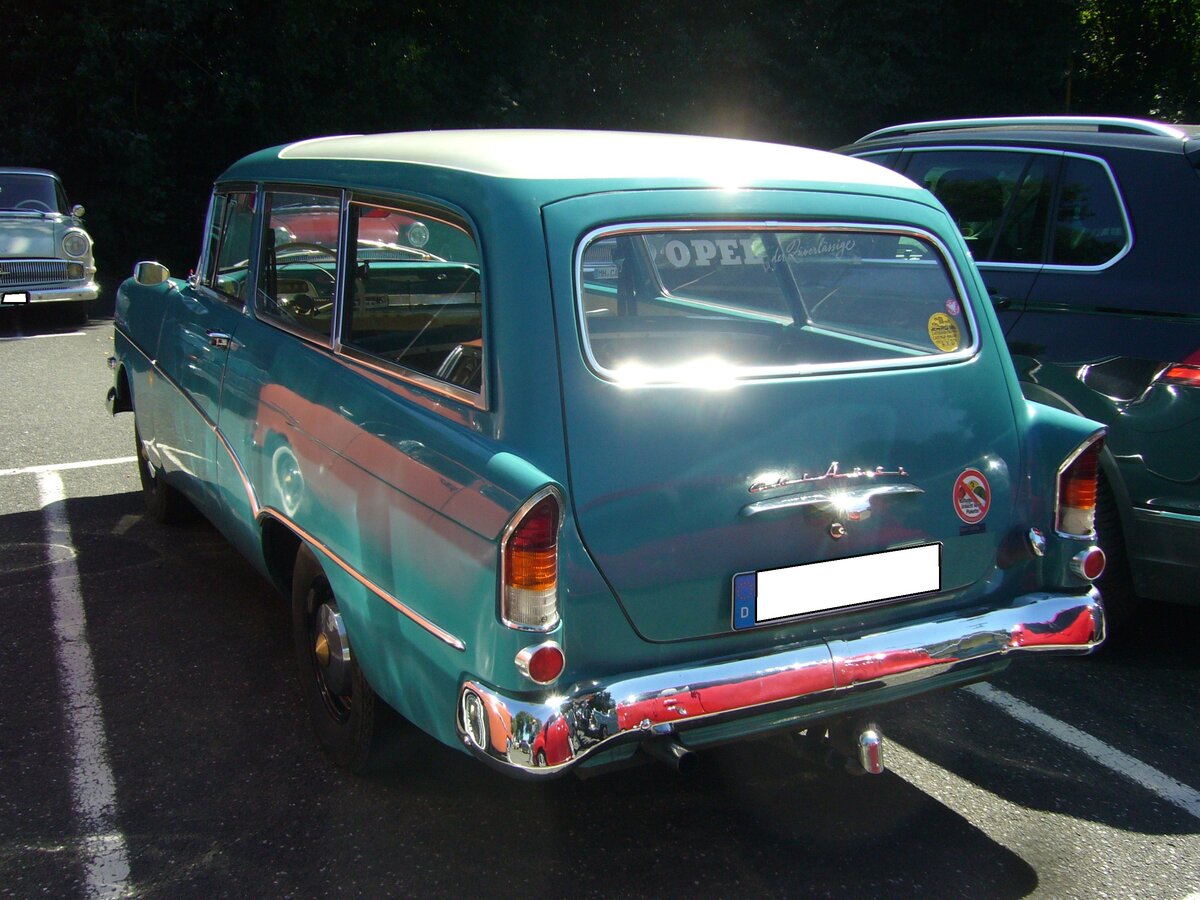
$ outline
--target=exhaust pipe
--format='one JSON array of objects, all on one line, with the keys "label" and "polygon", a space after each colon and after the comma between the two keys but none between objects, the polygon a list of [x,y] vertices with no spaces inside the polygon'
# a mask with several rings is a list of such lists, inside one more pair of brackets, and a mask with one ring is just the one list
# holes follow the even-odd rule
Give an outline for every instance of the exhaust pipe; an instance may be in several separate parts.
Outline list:
[{"label": "exhaust pipe", "polygon": [[884,771],[883,750],[883,734],[872,724],[863,730],[860,734],[857,741],[857,752],[859,766],[868,774],[878,775]]},{"label": "exhaust pipe", "polygon": [[653,758],[668,765],[681,775],[689,775],[695,771],[699,762],[697,755],[672,738],[645,741],[640,746],[642,751]]}]

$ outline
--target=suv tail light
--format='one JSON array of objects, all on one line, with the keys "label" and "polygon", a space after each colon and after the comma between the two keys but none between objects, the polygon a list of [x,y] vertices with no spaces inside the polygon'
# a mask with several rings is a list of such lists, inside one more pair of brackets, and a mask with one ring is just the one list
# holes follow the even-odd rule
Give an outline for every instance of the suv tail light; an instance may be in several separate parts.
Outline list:
[{"label": "suv tail light", "polygon": [[1056,531],[1061,535],[1069,537],[1089,538],[1095,535],[1095,513],[1100,453],[1103,446],[1103,434],[1099,434],[1080,447],[1065,463],[1059,473],[1056,518]]},{"label": "suv tail light", "polygon": [[1169,384],[1178,384],[1190,386],[1200,386],[1200,348],[1192,353],[1181,362],[1170,366],[1160,374],[1159,380]]},{"label": "suv tail light", "polygon": [[557,592],[557,565],[558,535],[561,522],[561,506],[556,492],[548,489],[529,501],[517,514],[506,530],[502,543],[502,588],[501,615],[504,622],[511,627],[540,631],[551,630],[558,623]]}]

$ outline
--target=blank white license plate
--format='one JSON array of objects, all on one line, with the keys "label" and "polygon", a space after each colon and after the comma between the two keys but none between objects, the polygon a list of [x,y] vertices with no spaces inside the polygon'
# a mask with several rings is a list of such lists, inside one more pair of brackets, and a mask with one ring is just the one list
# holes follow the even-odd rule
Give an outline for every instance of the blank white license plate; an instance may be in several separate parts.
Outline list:
[{"label": "blank white license plate", "polygon": [[27,303],[29,295],[25,292],[3,292],[2,297],[2,302],[7,304],[18,303]]},{"label": "blank white license plate", "polygon": [[824,561],[779,569],[737,574],[733,580],[733,625],[735,629],[749,628],[791,618],[935,592],[941,588],[940,566],[941,544],[935,543],[842,559]]}]

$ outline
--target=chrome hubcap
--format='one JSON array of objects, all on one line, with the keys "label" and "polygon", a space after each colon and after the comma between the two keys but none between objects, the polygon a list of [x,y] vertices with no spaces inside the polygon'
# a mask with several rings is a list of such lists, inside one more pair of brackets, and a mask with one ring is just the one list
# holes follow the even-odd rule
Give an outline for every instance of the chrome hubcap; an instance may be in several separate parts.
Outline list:
[{"label": "chrome hubcap", "polygon": [[315,635],[313,648],[319,674],[328,692],[336,697],[350,694],[350,650],[344,626],[340,615],[335,608],[325,602],[317,609]]}]

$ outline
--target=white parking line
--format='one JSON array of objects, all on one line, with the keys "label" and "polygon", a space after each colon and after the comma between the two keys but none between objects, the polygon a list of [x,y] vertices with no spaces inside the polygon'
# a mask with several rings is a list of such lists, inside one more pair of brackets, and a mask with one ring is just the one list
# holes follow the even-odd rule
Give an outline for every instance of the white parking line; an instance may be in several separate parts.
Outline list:
[{"label": "white parking line", "polygon": [[[74,554],[66,559],[50,560],[50,580],[57,654],[72,752],[71,791],[83,835],[81,840],[89,896],[108,898],[128,895],[129,864],[125,838],[116,827],[116,796],[102,714],[96,689],[94,667],[86,633],[86,620]],[[40,471],[37,478],[46,542],[71,546],[70,528],[64,511],[65,487],[57,471]]]},{"label": "white parking line", "polygon": [[887,769],[962,818],[999,845],[1022,859],[1036,872],[1038,884],[1032,896],[1085,898],[1106,897],[1137,898],[1195,898],[1196,861],[1200,856],[1200,839],[1193,835],[1178,835],[1169,840],[1050,808],[1050,797],[1041,809],[1014,802],[928,760],[893,740],[885,749]]},{"label": "white parking line", "polygon": [[82,336],[86,334],[84,331],[75,331],[73,332],[12,336],[0,337],[0,342],[28,340],[31,339],[54,338],[65,337]]},{"label": "white parking line", "polygon": [[124,464],[136,461],[136,455],[124,457],[55,464],[50,464],[18,468],[0,469],[0,477],[30,474],[40,474],[76,469],[92,468],[111,465]]},{"label": "white parking line", "polygon": [[1020,721],[1083,753],[1091,760],[1132,781],[1166,801],[1200,819],[1200,792],[1138,760],[1108,745],[1096,738],[1050,716],[1009,694],[986,684],[977,684],[965,688],[973,695],[999,708]]}]

